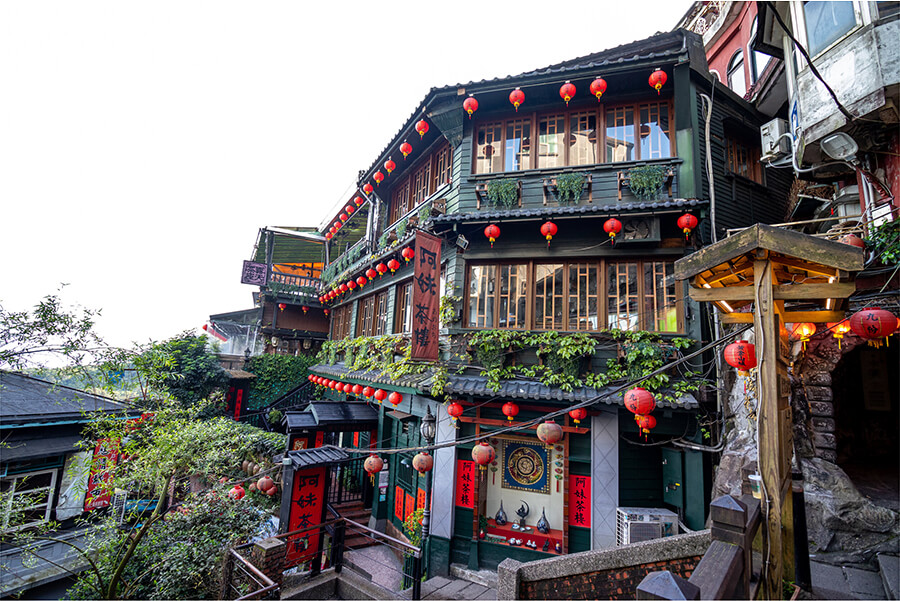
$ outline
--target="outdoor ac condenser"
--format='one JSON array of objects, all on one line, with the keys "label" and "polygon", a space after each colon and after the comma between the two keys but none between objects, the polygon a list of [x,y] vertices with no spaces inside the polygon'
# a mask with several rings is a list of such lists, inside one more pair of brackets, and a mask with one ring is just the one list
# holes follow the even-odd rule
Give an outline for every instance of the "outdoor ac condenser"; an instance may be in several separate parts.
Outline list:
[{"label": "outdoor ac condenser", "polygon": [[676,514],[666,509],[661,508],[617,507],[617,546],[650,540],[674,535],[679,533],[678,518]]}]

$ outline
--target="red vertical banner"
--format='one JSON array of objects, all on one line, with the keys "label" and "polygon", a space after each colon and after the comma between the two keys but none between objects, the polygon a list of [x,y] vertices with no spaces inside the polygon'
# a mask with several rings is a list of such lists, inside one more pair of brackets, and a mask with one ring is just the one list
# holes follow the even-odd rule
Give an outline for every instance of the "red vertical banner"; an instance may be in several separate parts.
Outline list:
[{"label": "red vertical banner", "polygon": [[421,488],[417,488],[416,509],[425,509],[427,500],[425,491]]},{"label": "red vertical banner", "polygon": [[111,477],[111,471],[118,458],[120,443],[118,439],[104,439],[97,442],[92,461],[90,474],[88,478],[84,507],[85,511],[106,507],[110,504],[110,492],[106,487]]},{"label": "red vertical banner", "polygon": [[477,474],[477,469],[474,461],[461,460],[457,460],[457,477],[455,497],[455,505],[468,508],[474,508],[474,496]]},{"label": "red vertical banner", "polygon": [[405,493],[404,520],[417,509],[415,506],[416,500],[414,496],[408,493]]},{"label": "red vertical banner", "polygon": [[320,431],[316,433],[315,443],[314,447],[317,448],[323,446],[324,438],[324,432]]},{"label": "red vertical banner", "polygon": [[235,422],[240,418],[242,406],[243,389],[239,388],[236,391],[235,409],[234,416]]},{"label": "red vertical banner", "polygon": [[570,478],[568,494],[569,494],[569,525],[574,526],[589,528],[591,524],[591,479],[587,476],[581,476],[571,475]]},{"label": "red vertical banner", "polygon": [[353,445],[355,448],[359,448],[359,432],[354,432],[353,435]]},{"label": "red vertical banner", "polygon": [[399,520],[404,520],[404,492],[401,487],[397,486],[395,489],[394,502],[394,513],[395,517]]},{"label": "red vertical banner", "polygon": [[411,355],[413,359],[429,360],[434,361],[438,360],[439,324],[438,308],[439,302],[441,246],[441,239],[418,230],[415,240],[414,271],[412,307],[412,348]]},{"label": "red vertical banner", "polygon": [[377,447],[377,430],[374,430],[370,432],[370,439],[369,448],[372,449],[376,449]]},{"label": "red vertical banner", "polygon": [[[301,469],[294,471],[289,524],[289,531],[298,530],[321,524],[322,522],[325,497],[326,466]],[[319,530],[312,530],[291,536],[288,541],[287,558],[290,565],[296,565],[311,560],[319,549],[320,535]]]}]

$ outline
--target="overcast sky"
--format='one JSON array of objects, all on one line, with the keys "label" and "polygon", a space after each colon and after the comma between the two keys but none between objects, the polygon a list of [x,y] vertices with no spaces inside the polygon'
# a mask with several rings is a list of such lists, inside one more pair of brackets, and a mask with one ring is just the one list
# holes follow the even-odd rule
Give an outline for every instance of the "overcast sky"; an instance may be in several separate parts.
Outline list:
[{"label": "overcast sky", "polygon": [[250,308],[252,287],[240,284],[241,261],[249,258],[258,228],[268,225],[318,225],[345,196],[360,170],[368,167],[432,87],[515,74],[671,30],[692,3],[681,0],[526,2],[260,2],[122,1],[96,2],[4,0],[0,5],[0,301],[8,309],[26,309],[65,282],[65,300],[103,312],[97,329],[113,345],[164,339],[186,329],[199,330],[210,314]]}]

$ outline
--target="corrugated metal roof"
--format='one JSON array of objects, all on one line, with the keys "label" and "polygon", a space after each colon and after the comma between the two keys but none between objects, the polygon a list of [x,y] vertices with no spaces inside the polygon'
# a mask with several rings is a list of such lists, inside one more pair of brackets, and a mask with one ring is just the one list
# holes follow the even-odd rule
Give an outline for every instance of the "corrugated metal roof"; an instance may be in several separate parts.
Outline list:
[{"label": "corrugated metal roof", "polygon": [[325,464],[335,463],[347,460],[350,456],[340,448],[335,446],[327,445],[327,446],[291,451],[286,454],[291,460],[293,470]]},{"label": "corrugated metal roof", "polygon": [[694,199],[671,199],[663,201],[646,201],[609,204],[597,204],[570,206],[551,207],[531,209],[516,209],[497,211],[485,210],[467,213],[457,213],[438,216],[431,219],[435,223],[446,223],[476,221],[510,220],[572,215],[612,215],[644,211],[663,212],[668,210],[677,211],[708,204],[708,200]]}]

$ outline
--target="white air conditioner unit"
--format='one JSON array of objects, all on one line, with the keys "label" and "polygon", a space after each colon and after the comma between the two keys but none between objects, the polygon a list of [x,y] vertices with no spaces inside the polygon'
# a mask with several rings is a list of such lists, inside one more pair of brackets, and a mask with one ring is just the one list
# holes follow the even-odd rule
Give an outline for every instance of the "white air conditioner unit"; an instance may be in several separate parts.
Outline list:
[{"label": "white air conditioner unit", "polygon": [[790,145],[786,135],[788,132],[788,123],[783,119],[776,118],[762,126],[760,130],[762,155],[761,160],[765,162],[772,161],[787,156],[790,152]]},{"label": "white air conditioner unit", "polygon": [[679,533],[678,518],[674,512],[661,508],[617,507],[617,546],[671,536]]},{"label": "white air conditioner unit", "polygon": [[117,524],[122,524],[124,521],[126,511],[127,491],[116,488],[112,500],[112,513]]}]

